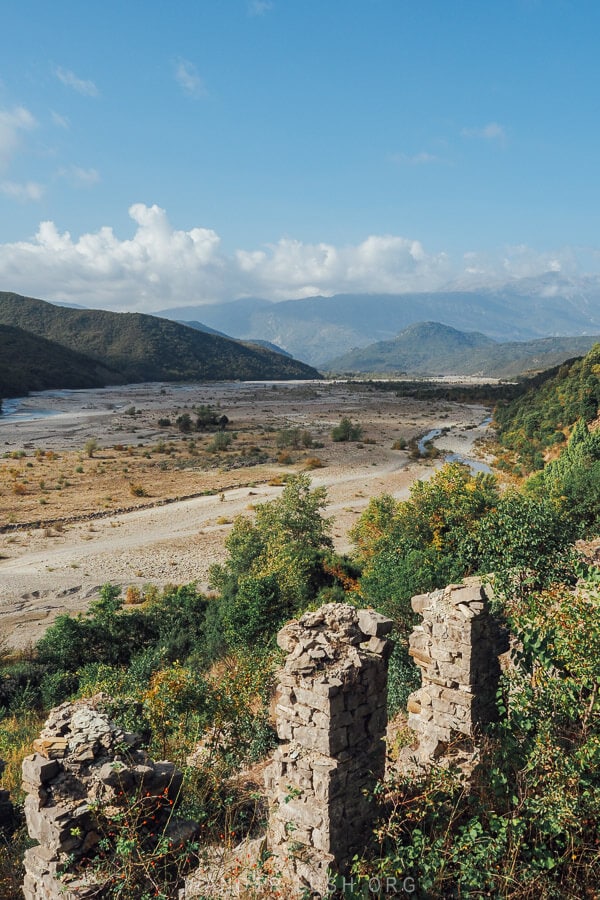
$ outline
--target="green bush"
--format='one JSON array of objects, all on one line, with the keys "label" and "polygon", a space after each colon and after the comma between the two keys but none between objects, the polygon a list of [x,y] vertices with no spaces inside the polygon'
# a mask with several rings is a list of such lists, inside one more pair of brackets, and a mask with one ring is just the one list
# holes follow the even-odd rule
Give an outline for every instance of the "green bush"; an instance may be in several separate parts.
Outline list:
[{"label": "green bush", "polygon": [[332,440],[335,442],[341,442],[360,441],[363,433],[362,425],[354,424],[348,417],[343,417],[338,425],[333,428],[332,433]]}]

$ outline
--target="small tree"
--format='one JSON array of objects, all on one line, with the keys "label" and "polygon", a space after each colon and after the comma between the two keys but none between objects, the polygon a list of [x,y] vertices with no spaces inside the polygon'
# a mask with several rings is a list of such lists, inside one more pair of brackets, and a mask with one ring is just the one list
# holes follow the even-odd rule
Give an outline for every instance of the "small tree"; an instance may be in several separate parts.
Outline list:
[{"label": "small tree", "polygon": [[335,442],[341,442],[358,441],[361,439],[363,431],[361,426],[352,422],[349,418],[343,417],[340,422],[332,431],[332,440]]},{"label": "small tree", "polygon": [[176,419],[176,423],[179,429],[183,433],[190,433],[192,430],[192,421],[189,413],[183,413]]},{"label": "small tree", "polygon": [[91,438],[86,441],[84,448],[86,454],[89,458],[93,458],[95,452],[98,448],[98,443],[95,438]]}]

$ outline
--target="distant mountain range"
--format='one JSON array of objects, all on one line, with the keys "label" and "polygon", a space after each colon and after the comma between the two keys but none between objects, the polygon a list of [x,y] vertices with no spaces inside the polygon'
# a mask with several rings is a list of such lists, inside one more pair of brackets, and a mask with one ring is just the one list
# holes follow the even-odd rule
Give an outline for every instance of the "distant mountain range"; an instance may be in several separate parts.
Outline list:
[{"label": "distant mountain range", "polygon": [[[242,342],[248,346],[255,346],[265,348],[274,352],[282,354],[288,357],[292,358],[291,354],[269,341],[260,339],[247,339]],[[203,323],[196,321],[184,321],[179,324],[186,325],[205,333],[217,335],[225,338],[232,339],[231,336],[208,326]]]},{"label": "distant mountain range", "polygon": [[57,306],[41,300],[0,292],[0,372],[0,396],[15,396],[31,390],[66,387],[91,387],[111,384],[153,381],[310,379],[319,377],[319,373],[310,366],[262,347],[248,345],[232,339],[206,333],[176,322],[153,316],[135,313],[119,313]]},{"label": "distant mountain range", "polygon": [[157,315],[184,321],[195,320],[239,339],[250,340],[257,337],[272,342],[298,358],[316,366],[321,366],[349,351],[379,341],[391,340],[410,325],[425,321],[438,322],[464,332],[480,332],[498,341],[526,341],[558,335],[568,336],[600,334],[600,281],[594,278],[572,281],[557,273],[549,273],[539,278],[522,279],[492,288],[473,290],[460,289],[429,293],[385,294],[340,294],[329,297],[320,296],[274,303],[252,297],[221,304],[185,306],[159,311]]},{"label": "distant mountain range", "polygon": [[463,374],[505,378],[548,369],[576,356],[585,355],[595,343],[600,342],[600,336],[554,337],[518,342],[498,342],[479,332],[465,332],[434,322],[412,324],[392,340],[374,343],[331,360],[324,368],[335,373],[403,373],[421,375]]}]

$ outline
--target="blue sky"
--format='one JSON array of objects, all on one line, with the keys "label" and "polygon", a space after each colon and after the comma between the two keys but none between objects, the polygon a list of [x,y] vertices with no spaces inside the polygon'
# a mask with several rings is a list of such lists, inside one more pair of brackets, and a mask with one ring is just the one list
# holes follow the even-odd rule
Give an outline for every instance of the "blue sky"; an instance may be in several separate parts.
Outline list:
[{"label": "blue sky", "polygon": [[477,285],[556,270],[569,277],[598,272],[600,241],[599,116],[600,66],[597,48],[600,14],[598,0],[190,0],[87,1],[3,0],[0,18],[3,39],[0,66],[0,289],[116,309],[146,310],[253,295],[276,299],[342,291],[430,290],[449,284]]}]

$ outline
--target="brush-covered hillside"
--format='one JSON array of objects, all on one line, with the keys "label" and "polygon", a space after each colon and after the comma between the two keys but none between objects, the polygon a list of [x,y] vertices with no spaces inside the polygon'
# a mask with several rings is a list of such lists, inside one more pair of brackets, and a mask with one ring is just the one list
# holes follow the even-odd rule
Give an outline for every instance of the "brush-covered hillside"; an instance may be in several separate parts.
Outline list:
[{"label": "brush-covered hillside", "polygon": [[[202,332],[176,322],[138,313],[117,313],[105,311],[59,307],[41,300],[8,293],[0,293],[0,324],[15,327],[88,358],[90,371],[106,372],[104,383],[131,383],[149,381],[306,379],[319,377],[317,371],[308,365],[262,348],[246,346],[234,340]],[[60,377],[60,369],[44,374],[44,356],[37,375],[36,388],[42,383],[46,388],[67,386]],[[21,350],[16,349],[17,377],[22,370],[21,385],[26,382],[27,360],[32,348],[24,343]],[[13,394],[0,381],[0,394]],[[84,380],[76,386],[87,386]]]},{"label": "brush-covered hillside", "polygon": [[596,343],[585,357],[571,360],[532,379],[529,388],[518,398],[510,402],[498,402],[495,415],[500,443],[525,470],[542,469],[545,459],[556,455],[559,446],[565,443],[574,425],[581,419],[587,424],[592,423],[597,417],[600,404],[600,343]]},{"label": "brush-covered hillside", "polygon": [[119,383],[121,379],[116,371],[98,361],[45,338],[36,335],[14,326],[0,324],[0,396],[20,396],[32,390],[42,390],[55,387],[72,388],[90,388]]},{"label": "brush-covered hillside", "polygon": [[328,362],[325,367],[333,372],[354,373],[405,373],[417,375],[434,375],[457,374],[504,378],[517,376],[527,372],[545,370],[579,354],[586,353],[597,340],[599,336],[550,337],[527,341],[499,342],[479,332],[465,332],[437,322],[422,322],[407,327],[392,340],[381,341],[351,351]]}]

